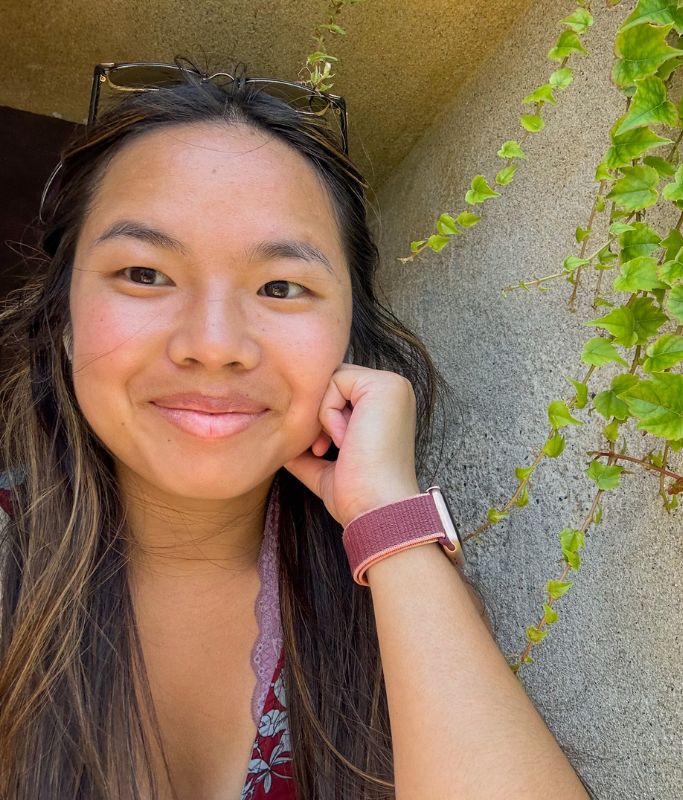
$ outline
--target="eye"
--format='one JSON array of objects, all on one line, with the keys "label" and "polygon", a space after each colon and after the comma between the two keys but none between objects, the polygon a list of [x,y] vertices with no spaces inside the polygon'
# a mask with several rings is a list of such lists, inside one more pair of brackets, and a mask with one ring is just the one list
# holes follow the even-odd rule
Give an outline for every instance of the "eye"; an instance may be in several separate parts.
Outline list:
[{"label": "eye", "polygon": [[[166,277],[160,272],[152,268],[134,267],[129,267],[119,271],[119,274],[124,275],[130,272],[130,282],[139,285],[148,285],[153,286],[164,285],[153,282],[156,275]],[[138,280],[133,276],[137,276]]]},{"label": "eye", "polygon": [[[265,291],[267,296],[272,298],[291,299],[295,299],[309,292],[306,288],[300,284],[284,280],[279,280],[266,283],[259,291],[260,294]],[[297,294],[292,295],[288,293],[290,287],[294,287],[299,290]],[[273,292],[268,294],[268,291]]]}]

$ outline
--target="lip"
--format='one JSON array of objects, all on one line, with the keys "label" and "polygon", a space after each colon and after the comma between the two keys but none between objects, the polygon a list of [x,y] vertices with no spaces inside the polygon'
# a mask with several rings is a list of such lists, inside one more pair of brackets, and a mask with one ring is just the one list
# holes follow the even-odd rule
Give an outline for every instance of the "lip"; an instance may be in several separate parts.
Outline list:
[{"label": "lip", "polygon": [[243,432],[267,413],[267,409],[250,413],[236,412],[214,413],[185,409],[164,407],[153,401],[150,405],[169,422],[184,432],[199,438],[207,440],[220,440]]},{"label": "lip", "polygon": [[240,393],[232,393],[224,395],[206,395],[194,392],[183,392],[156,398],[151,402],[155,405],[171,409],[182,409],[206,413],[219,414],[230,413],[253,414],[266,410],[266,406]]}]

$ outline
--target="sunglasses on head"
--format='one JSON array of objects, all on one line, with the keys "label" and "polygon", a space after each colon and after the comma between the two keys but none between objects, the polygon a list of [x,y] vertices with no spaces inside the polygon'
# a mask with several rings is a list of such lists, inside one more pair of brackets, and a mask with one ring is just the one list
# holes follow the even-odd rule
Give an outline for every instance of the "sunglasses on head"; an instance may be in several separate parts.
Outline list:
[{"label": "sunglasses on head", "polygon": [[[94,68],[87,125],[92,126],[103,104],[101,88],[105,86],[113,92],[147,92],[176,86],[190,82],[190,76],[222,87],[236,82],[239,87],[251,86],[286,103],[300,113],[325,119],[328,128],[335,137],[344,154],[348,155],[348,119],[345,101],[342,97],[318,91],[306,83],[267,78],[245,76],[242,65],[238,64],[234,75],[227,72],[204,73],[193,66],[180,65],[178,57],[175,64],[147,62],[98,63]],[[40,201],[39,221],[44,225],[43,208],[50,187],[61,166],[61,162],[56,165],[45,186]]]}]

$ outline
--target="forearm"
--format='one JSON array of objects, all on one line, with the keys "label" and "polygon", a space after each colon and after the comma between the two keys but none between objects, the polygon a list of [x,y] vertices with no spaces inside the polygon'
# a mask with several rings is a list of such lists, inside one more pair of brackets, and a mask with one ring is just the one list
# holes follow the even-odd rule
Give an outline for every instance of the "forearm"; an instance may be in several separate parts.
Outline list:
[{"label": "forearm", "polygon": [[372,595],[388,700],[393,746],[397,800],[496,800],[504,798],[586,800],[588,796],[574,770],[495,643],[468,593],[466,583],[435,542],[397,553],[372,565],[366,574]]}]

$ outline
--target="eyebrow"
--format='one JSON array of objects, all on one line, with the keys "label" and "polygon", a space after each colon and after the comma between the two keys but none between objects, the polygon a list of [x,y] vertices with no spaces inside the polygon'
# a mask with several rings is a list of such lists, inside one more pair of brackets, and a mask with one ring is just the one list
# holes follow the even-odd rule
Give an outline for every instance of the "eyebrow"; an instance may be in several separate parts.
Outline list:
[{"label": "eyebrow", "polygon": [[[321,264],[329,273],[334,274],[334,269],[329,259],[318,247],[302,240],[290,239],[264,240],[247,249],[245,253],[247,261],[264,260],[283,258],[298,259],[314,264]],[[91,249],[104,242],[112,239],[128,237],[159,247],[176,252],[185,257],[189,257],[189,250],[180,240],[161,230],[132,220],[121,220],[110,225],[94,242]]]}]

